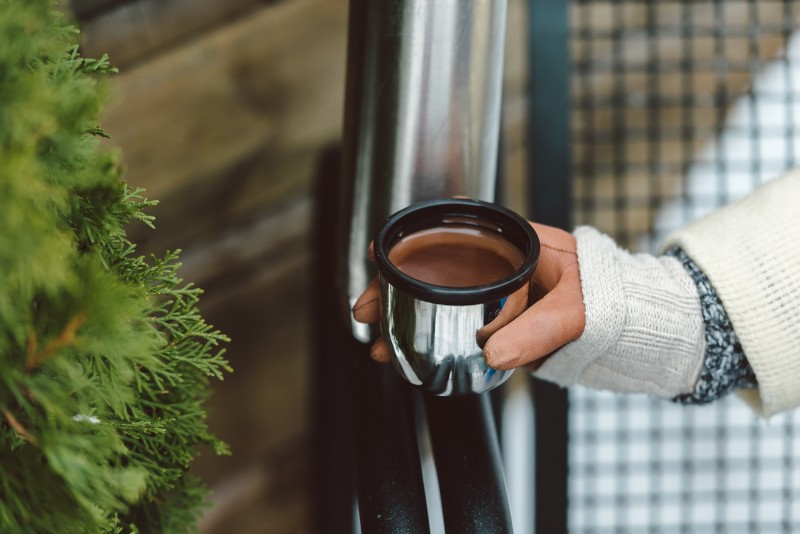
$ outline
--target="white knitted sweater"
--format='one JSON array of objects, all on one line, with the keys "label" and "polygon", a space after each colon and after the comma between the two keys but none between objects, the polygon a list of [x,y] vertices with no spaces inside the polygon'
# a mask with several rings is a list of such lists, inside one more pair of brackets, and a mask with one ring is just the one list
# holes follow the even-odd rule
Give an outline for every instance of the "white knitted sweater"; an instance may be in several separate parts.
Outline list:
[{"label": "white knitted sweater", "polygon": [[[639,392],[670,398],[693,391],[703,364],[705,345],[703,319],[695,283],[675,258],[634,255],[618,248],[610,238],[586,226],[575,231],[586,320],[585,330],[579,339],[557,350],[536,372],[537,376],[564,386],[575,384],[621,392]],[[756,411],[766,416],[800,406],[800,169],[755,191],[752,195],[682,229],[669,238],[665,246],[679,245],[707,276],[719,296],[758,381],[758,389],[740,392]]]},{"label": "white knitted sweater", "polygon": [[586,321],[584,331],[580,338],[556,351],[536,372],[537,376],[565,387],[574,384],[616,392],[643,393],[669,398],[692,392],[703,365],[705,348],[703,316],[695,283],[675,257],[656,257],[646,254],[633,255],[618,247],[611,238],[590,227],[579,227],[575,233]]},{"label": "white knitted sweater", "polygon": [[713,285],[725,308],[759,384],[758,390],[745,390],[740,393],[756,410],[766,416],[800,406],[800,170],[795,170],[782,178],[766,184],[743,200],[729,205],[672,235],[666,245],[678,244],[704,272]]}]

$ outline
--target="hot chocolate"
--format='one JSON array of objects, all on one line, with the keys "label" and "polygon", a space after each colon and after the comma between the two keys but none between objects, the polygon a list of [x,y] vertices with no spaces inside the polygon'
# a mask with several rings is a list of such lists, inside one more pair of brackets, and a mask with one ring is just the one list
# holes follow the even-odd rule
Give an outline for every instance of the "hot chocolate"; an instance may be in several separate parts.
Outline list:
[{"label": "hot chocolate", "polygon": [[442,226],[420,231],[403,237],[390,249],[388,256],[390,261],[404,274],[426,283],[446,287],[468,287],[483,286],[507,278],[519,269],[524,260],[522,252],[516,247],[495,232],[475,226]]}]

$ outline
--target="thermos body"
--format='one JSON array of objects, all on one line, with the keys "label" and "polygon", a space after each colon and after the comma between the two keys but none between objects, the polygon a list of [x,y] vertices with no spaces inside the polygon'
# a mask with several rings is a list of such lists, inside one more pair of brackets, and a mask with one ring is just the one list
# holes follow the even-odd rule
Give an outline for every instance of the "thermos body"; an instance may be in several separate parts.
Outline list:
[{"label": "thermos body", "polygon": [[[446,199],[416,204],[389,217],[377,232],[374,242],[375,258],[378,267],[381,299],[381,331],[389,350],[392,363],[401,376],[411,383],[440,396],[459,395],[489,391],[509,378],[513,371],[493,369],[485,359],[482,347],[489,335],[519,316],[529,306],[529,283],[539,257],[539,240],[529,223],[517,214],[494,204],[467,199]],[[405,236],[435,227],[473,227],[499,235],[521,253],[522,262],[510,276],[483,285],[467,287],[451,287],[429,284],[405,275],[389,258],[392,246]]]}]

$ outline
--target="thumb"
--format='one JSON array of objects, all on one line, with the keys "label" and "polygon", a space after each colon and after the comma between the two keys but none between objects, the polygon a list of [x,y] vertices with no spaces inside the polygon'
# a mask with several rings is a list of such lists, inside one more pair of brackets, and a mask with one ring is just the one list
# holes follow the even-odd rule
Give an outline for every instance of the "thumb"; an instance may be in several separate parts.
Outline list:
[{"label": "thumb", "polygon": [[580,337],[585,327],[585,314],[581,290],[579,271],[576,264],[564,271],[556,287],[517,318],[490,337],[483,350],[488,364],[494,369],[505,370],[529,364],[553,352],[564,345]]}]

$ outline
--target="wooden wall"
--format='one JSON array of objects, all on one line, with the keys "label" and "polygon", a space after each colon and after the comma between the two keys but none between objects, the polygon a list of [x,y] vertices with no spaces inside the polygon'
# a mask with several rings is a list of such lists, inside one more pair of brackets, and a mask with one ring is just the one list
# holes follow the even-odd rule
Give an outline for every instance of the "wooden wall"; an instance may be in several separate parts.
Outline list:
[{"label": "wooden wall", "polygon": [[347,12],[347,0],[288,0],[273,2],[246,0],[140,0],[126,2],[77,2],[73,6],[83,20],[83,52],[93,56],[107,51],[120,72],[113,82],[113,101],[102,123],[124,154],[128,181],[162,203],[152,211],[157,218],[157,231],[135,226],[130,230],[144,253],[183,248],[183,276],[207,290],[201,307],[208,319],[232,337],[228,355],[236,371],[217,385],[210,403],[210,427],[231,445],[234,455],[223,459],[204,453],[193,468],[214,487],[219,505],[203,520],[203,532],[296,532],[310,525],[307,441],[308,429],[308,306],[310,185],[317,157],[324,146],[337,141],[341,131]]}]

